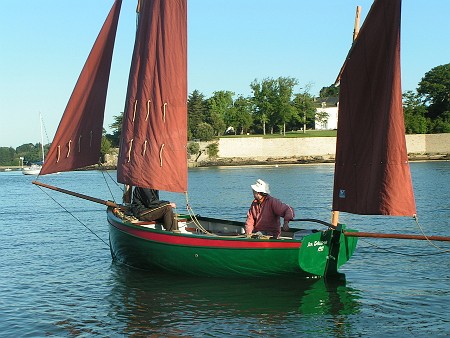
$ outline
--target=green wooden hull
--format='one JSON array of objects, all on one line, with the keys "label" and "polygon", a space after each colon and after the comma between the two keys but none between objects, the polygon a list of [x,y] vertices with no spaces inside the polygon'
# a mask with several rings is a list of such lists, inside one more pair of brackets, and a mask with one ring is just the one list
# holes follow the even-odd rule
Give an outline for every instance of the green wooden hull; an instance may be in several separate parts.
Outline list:
[{"label": "green wooden hull", "polygon": [[[356,238],[347,238],[342,233],[335,231],[318,232],[307,236],[300,240],[250,239],[239,236],[217,236],[193,234],[181,234],[147,228],[124,221],[116,216],[109,209],[108,218],[110,235],[111,253],[113,258],[123,263],[137,268],[150,270],[155,269],[168,271],[174,273],[189,275],[223,277],[240,277],[304,276],[329,276],[338,274],[337,268],[348,261],[356,246]],[[337,256],[330,259],[331,254]]]}]

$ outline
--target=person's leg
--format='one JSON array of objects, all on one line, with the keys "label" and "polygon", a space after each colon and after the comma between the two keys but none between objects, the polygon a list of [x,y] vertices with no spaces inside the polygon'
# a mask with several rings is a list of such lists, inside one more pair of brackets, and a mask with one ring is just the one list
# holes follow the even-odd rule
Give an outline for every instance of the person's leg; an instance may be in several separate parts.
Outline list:
[{"label": "person's leg", "polygon": [[145,212],[140,215],[139,219],[146,221],[162,220],[164,228],[169,231],[178,230],[178,223],[174,215],[172,207],[169,205],[165,205],[159,208],[150,210]]}]

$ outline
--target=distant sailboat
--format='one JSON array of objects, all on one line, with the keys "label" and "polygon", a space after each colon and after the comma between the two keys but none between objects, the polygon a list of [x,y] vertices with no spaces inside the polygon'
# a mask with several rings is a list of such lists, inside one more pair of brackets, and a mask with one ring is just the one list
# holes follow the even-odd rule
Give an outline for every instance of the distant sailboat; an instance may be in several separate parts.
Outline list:
[{"label": "distant sailboat", "polygon": [[42,115],[41,113],[39,114],[40,120],[40,126],[41,140],[40,144],[42,160],[42,164],[33,164],[29,167],[26,167],[22,169],[22,173],[25,175],[30,175],[37,176],[39,175],[45,160],[44,146],[43,139],[43,128]]},{"label": "distant sailboat", "polygon": [[[412,215],[416,212],[406,152],[402,115],[399,61],[400,0],[376,0],[350,52],[342,73],[333,210],[365,214]],[[347,230],[342,226],[319,221],[327,226],[326,230],[304,231],[296,229],[283,233],[280,239],[257,236],[250,238],[243,235],[244,224],[240,222],[197,216],[193,214],[179,216],[179,224],[186,230],[182,234],[163,230],[157,222],[141,222],[128,215],[129,195],[119,204],[76,193],[35,181],[34,184],[106,205],[111,254],[114,259],[130,266],[146,269],[158,269],[188,275],[226,277],[323,276],[329,278],[339,276],[338,268],[349,260],[356,248],[358,232]],[[187,0],[140,0],[138,4],[138,24],[125,105],[116,180],[128,186],[138,186],[174,192],[187,192]],[[78,80],[63,116],[40,175],[72,170],[98,162],[108,81],[121,0],[116,0],[100,32]],[[400,187],[392,180],[402,182]]]}]

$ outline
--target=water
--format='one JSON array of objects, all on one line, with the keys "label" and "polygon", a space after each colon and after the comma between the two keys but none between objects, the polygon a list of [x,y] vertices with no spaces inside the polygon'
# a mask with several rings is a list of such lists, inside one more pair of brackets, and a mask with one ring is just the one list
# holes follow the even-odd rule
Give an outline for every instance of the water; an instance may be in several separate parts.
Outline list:
[{"label": "water", "polygon": [[[450,254],[441,251],[450,249],[450,244],[435,242],[437,248],[425,241],[408,241],[385,239],[371,239],[361,240],[354,256],[340,271],[346,274],[347,283],[343,285],[326,284],[321,280],[230,280],[190,278],[132,270],[111,261],[104,206],[48,190],[43,191],[30,183],[34,179],[17,172],[0,173],[0,291],[0,336],[11,337],[88,337],[95,336],[122,337],[126,336],[239,337],[277,337],[308,336],[312,337],[399,336],[450,336]],[[252,197],[249,186],[259,177],[271,183],[272,194],[289,203],[296,209],[297,217],[330,220],[333,165],[313,165],[215,168],[191,169],[189,175],[189,203],[197,214],[243,220]],[[450,162],[411,163],[420,227],[410,218],[371,218],[341,214],[341,221],[359,230],[407,233],[420,233],[421,229],[427,234],[450,236]],[[121,190],[107,178],[109,189],[100,171],[64,173],[40,178],[43,182],[103,199],[120,199]],[[164,193],[160,197],[176,201],[179,212],[184,212],[186,203],[184,195]]]}]

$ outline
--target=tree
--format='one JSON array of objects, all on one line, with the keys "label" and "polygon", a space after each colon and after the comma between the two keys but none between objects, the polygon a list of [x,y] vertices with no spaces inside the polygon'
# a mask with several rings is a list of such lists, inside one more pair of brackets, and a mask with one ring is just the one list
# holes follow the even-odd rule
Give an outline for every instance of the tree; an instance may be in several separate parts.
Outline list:
[{"label": "tree", "polygon": [[261,122],[262,126],[263,134],[266,135],[266,124],[272,122],[272,117],[274,113],[275,90],[275,80],[268,78],[263,80],[259,84],[256,79],[252,82],[250,86],[253,91],[253,95],[254,113],[255,118]]},{"label": "tree", "polygon": [[276,109],[278,113],[279,122],[282,127],[282,132],[285,136],[286,128],[286,124],[296,117],[296,110],[293,106],[291,101],[292,99],[294,87],[298,84],[298,80],[293,78],[285,77],[280,77],[277,79],[278,85],[278,98],[276,106]]},{"label": "tree", "polygon": [[412,91],[408,91],[403,94],[403,105],[405,125],[405,132],[408,134],[423,134],[427,133],[427,121],[425,117],[426,111],[426,107],[421,100],[419,95]]},{"label": "tree", "polygon": [[234,92],[228,91],[215,91],[212,97],[207,100],[208,101],[209,115],[205,122],[209,123],[213,127],[215,135],[219,136],[222,135],[226,128],[225,117],[233,108],[233,100]]},{"label": "tree", "polygon": [[214,131],[213,127],[209,124],[205,122],[201,122],[197,127],[196,132],[196,137],[202,141],[209,141],[213,139],[214,137]]},{"label": "tree", "polygon": [[111,149],[111,144],[110,140],[106,137],[106,131],[103,127],[101,143],[100,155],[101,157],[101,162],[104,163],[105,161],[105,155],[109,153]]},{"label": "tree", "polygon": [[9,166],[14,164],[15,150],[11,147],[0,147],[0,165],[3,166]]},{"label": "tree", "polygon": [[104,134],[107,139],[109,140],[111,148],[112,147],[119,147],[123,118],[124,113],[122,111],[119,115],[112,117],[114,118],[114,122],[110,125],[109,126],[112,130],[113,134]]},{"label": "tree", "polygon": [[323,98],[332,97],[338,97],[339,95],[339,87],[333,84],[328,87],[324,87],[320,90],[319,95],[319,97]]},{"label": "tree", "polygon": [[298,84],[297,79],[286,77],[280,77],[276,80],[270,78],[264,79],[260,84],[256,79],[250,84],[253,91],[254,115],[263,125],[263,133],[266,134],[266,123],[268,123],[272,134],[275,126],[281,126],[280,131],[284,130],[287,122],[289,122],[293,117],[296,111],[292,108],[291,103],[292,95],[294,86]]},{"label": "tree", "polygon": [[329,113],[328,113],[324,111],[317,111],[315,115],[315,121],[316,121],[323,126],[326,126],[328,122],[329,116],[330,118]]},{"label": "tree", "polygon": [[244,134],[251,126],[253,122],[251,111],[252,106],[250,98],[244,98],[243,96],[239,96],[234,102],[234,106],[232,112],[233,117],[229,124],[231,126],[235,129],[235,134],[240,127],[241,130],[241,134]]},{"label": "tree", "polygon": [[189,156],[198,154],[200,151],[200,144],[196,142],[189,142],[187,147],[187,151]]},{"label": "tree", "polygon": [[188,97],[188,139],[195,138],[199,138],[197,134],[198,126],[199,128],[200,123],[205,122],[207,114],[208,107],[204,95],[197,90],[194,90]]},{"label": "tree", "polygon": [[33,143],[27,143],[29,144],[24,144],[16,148],[16,153],[20,158],[20,156],[24,157],[24,163],[34,163],[41,162],[42,160],[41,147],[41,143],[31,144]]},{"label": "tree", "polygon": [[305,133],[307,126],[314,126],[316,109],[314,104],[314,100],[311,94],[307,93],[309,88],[308,86],[303,93],[298,93],[294,95],[293,105],[297,113],[297,120],[302,127],[302,128]]},{"label": "tree", "polygon": [[438,66],[427,72],[420,82],[417,91],[424,98],[424,102],[428,105],[427,117],[433,119],[437,118],[446,119],[445,115],[450,111],[450,63],[444,65]]}]

